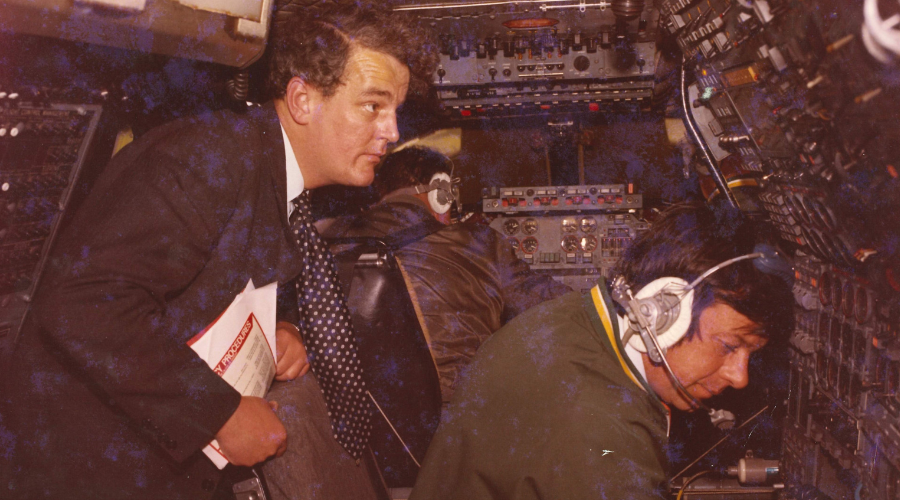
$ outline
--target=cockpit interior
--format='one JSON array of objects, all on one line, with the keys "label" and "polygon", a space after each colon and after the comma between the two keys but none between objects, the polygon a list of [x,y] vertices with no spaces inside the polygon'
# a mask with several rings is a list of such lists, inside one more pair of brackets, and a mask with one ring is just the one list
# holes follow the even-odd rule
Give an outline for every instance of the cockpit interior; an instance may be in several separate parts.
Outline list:
[{"label": "cockpit interior", "polygon": [[[709,405],[733,412],[735,426],[723,432],[703,412],[673,413],[668,453],[670,499],[900,500],[900,58],[900,4],[889,0],[385,0],[389,6],[431,32],[440,57],[428,89],[411,93],[397,117],[400,138],[392,147],[427,146],[451,158],[458,197],[452,216],[490,226],[530,269],[584,293],[611,274],[619,257],[668,205],[689,201],[734,208],[776,231],[791,267],[794,321],[784,336],[751,359],[749,388],[716,396]],[[0,263],[0,361],[13,354],[55,240],[90,193],[111,156],[159,124],[210,110],[254,108],[265,99],[260,74],[279,1],[271,0],[0,0]],[[393,498],[406,498],[440,415],[440,395],[403,393],[389,377],[381,377],[385,393],[402,411],[434,414],[428,425],[404,422],[410,446],[399,446],[390,433],[383,440],[383,477]],[[374,196],[369,188],[329,187],[313,191],[313,211],[322,220],[366,211]],[[378,271],[384,249],[342,254],[339,240],[332,249],[357,282]],[[376,317],[386,307],[351,292],[350,303]],[[413,339],[403,350],[410,360],[423,355],[424,342]],[[367,359],[376,365],[391,353],[373,342]],[[432,376],[411,368],[399,375],[422,385]],[[293,0],[295,9],[313,8],[322,0]]]}]

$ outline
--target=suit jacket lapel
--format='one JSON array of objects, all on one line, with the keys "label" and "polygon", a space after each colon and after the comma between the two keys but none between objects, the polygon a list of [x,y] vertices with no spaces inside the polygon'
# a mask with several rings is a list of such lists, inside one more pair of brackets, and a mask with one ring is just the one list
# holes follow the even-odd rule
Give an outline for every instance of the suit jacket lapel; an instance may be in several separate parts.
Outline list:
[{"label": "suit jacket lapel", "polygon": [[[282,272],[282,276],[290,280],[295,279],[302,269],[302,256],[296,243],[296,239],[290,229],[290,225],[287,216],[287,191],[285,147],[280,124],[272,101],[260,107],[253,110],[255,119],[259,125],[265,168],[268,170],[279,209],[279,218],[285,238],[288,243],[281,261],[276,265]],[[296,316],[296,294],[293,286],[285,286],[288,282],[279,283],[279,316],[291,320]]]},{"label": "suit jacket lapel", "polygon": [[287,217],[286,180],[286,161],[284,149],[284,143],[280,124],[272,102],[268,102],[257,110],[256,118],[260,123],[263,147],[263,153],[268,158],[265,162],[271,176],[278,204],[282,208],[280,217],[283,227],[289,231],[289,225]]}]

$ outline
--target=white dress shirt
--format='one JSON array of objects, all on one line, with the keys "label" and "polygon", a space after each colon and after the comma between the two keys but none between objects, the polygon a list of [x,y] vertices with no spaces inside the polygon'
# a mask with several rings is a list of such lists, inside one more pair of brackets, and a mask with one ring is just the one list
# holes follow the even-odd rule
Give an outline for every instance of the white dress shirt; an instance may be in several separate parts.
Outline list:
[{"label": "white dress shirt", "polygon": [[289,139],[283,126],[280,126],[284,142],[286,164],[287,208],[288,219],[293,211],[293,205],[292,201],[304,191],[304,180],[295,155]]}]

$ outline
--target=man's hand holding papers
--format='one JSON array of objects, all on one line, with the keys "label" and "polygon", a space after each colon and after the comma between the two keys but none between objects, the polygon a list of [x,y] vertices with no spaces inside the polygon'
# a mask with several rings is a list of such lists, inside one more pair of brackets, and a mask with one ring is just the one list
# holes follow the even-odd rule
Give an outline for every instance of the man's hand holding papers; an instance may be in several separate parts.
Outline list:
[{"label": "man's hand holding papers", "polygon": [[243,396],[236,411],[216,435],[219,448],[228,460],[234,465],[251,466],[261,462],[273,455],[280,456],[286,451],[287,439],[285,428],[275,414],[269,402],[262,398],[250,396]]},{"label": "man's hand holding papers", "polygon": [[306,373],[309,369],[306,352],[296,327],[286,322],[275,323],[276,283],[255,289],[251,281],[222,315],[202,332],[189,341],[189,345],[207,362],[212,369],[242,394],[241,402],[235,412],[216,435],[214,441],[203,451],[220,469],[229,462],[238,465],[252,466],[273,455],[280,456],[286,450],[286,430],[274,412],[278,402],[268,402],[263,398],[273,379],[290,380]]},{"label": "man's hand holding papers", "polygon": [[304,375],[309,371],[310,367],[306,350],[301,340],[300,334],[295,325],[282,321],[277,323],[276,336],[276,356],[277,362],[275,379],[281,381],[291,380]]}]

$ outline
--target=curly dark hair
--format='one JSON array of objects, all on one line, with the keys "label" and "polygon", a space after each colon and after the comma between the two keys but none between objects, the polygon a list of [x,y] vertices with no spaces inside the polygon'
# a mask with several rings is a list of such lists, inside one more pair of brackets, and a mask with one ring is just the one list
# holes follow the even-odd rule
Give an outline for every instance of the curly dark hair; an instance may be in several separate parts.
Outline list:
[{"label": "curly dark hair", "polygon": [[372,186],[375,190],[379,198],[399,189],[420,184],[428,184],[434,174],[439,172],[451,174],[452,170],[452,161],[446,156],[434,150],[419,146],[412,146],[390,154],[384,160],[378,168]]},{"label": "curly dark hair", "polygon": [[[732,258],[754,252],[755,244],[778,241],[767,226],[749,219],[740,212],[729,207],[713,208],[698,203],[676,205],[664,211],[659,219],[653,222],[651,229],[636,239],[617,264],[612,275],[622,275],[635,293],[653,280],[668,276],[679,277],[690,283],[713,266]],[[757,334],[773,339],[781,332],[790,332],[793,327],[792,296],[790,288],[782,278],[759,271],[749,259],[722,268],[709,276],[696,287],[692,309],[692,321],[687,338],[692,337],[697,330],[700,313],[714,303],[722,303],[731,307],[757,324]]]},{"label": "curly dark hair", "polygon": [[431,33],[416,25],[412,18],[406,15],[392,12],[388,7],[361,2],[343,3],[324,1],[314,5],[304,5],[302,1],[290,0],[276,9],[268,49],[268,69],[265,85],[268,99],[283,97],[288,83],[293,76],[299,76],[319,90],[326,97],[332,96],[341,83],[344,70],[352,48],[356,45],[391,55],[410,69],[410,92],[421,94],[427,89],[438,62],[438,50]]}]

